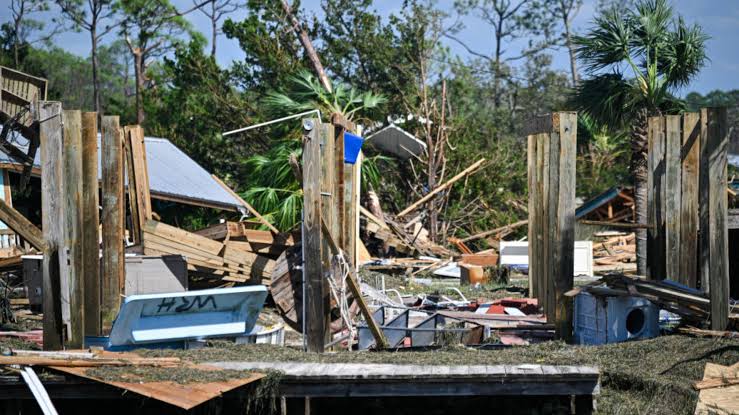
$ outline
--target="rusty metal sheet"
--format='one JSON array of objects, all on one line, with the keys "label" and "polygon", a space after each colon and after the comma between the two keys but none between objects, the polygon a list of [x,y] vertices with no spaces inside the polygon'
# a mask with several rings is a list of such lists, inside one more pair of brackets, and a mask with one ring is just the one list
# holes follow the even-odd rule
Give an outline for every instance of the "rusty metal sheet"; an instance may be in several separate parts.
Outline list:
[{"label": "rusty metal sheet", "polygon": [[[245,377],[226,381],[202,383],[179,384],[174,382],[157,382],[135,383],[112,381],[107,381],[86,375],[86,371],[90,368],[80,367],[50,367],[53,369],[62,372],[107,384],[150,398],[165,402],[183,409],[188,410],[219,396],[224,393],[261,379],[265,375],[258,373],[245,373]],[[192,367],[204,370],[223,370],[214,366],[202,365],[193,365]]]}]

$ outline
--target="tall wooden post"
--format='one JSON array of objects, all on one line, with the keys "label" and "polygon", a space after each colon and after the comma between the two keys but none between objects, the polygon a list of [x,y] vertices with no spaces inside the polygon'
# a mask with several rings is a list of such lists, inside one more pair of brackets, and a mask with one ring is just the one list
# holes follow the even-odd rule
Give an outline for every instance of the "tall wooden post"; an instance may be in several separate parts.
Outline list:
[{"label": "tall wooden post", "polygon": [[84,301],[85,335],[96,336],[101,335],[101,297],[99,243],[100,238],[99,227],[98,180],[98,144],[97,112],[83,112],[82,117],[82,222],[82,246],[84,290]]},{"label": "tall wooden post", "polygon": [[40,124],[41,176],[42,231],[46,246],[44,251],[42,291],[43,295],[43,344],[45,350],[59,350],[63,348],[64,331],[62,319],[62,296],[61,291],[59,251],[63,245],[62,226],[63,211],[62,204],[63,187],[62,174],[62,105],[58,102],[43,102],[40,107],[39,118],[44,121]]},{"label": "tall wooden post", "polygon": [[84,281],[82,223],[82,197],[83,187],[81,116],[80,110],[64,110],[63,115],[63,158],[64,202],[64,256],[69,267],[68,271],[69,279],[69,297],[70,319],[69,335],[67,346],[71,348],[82,348],[84,341]]},{"label": "tall wooden post", "polygon": [[556,337],[570,341],[572,334],[572,302],[564,294],[572,288],[574,277],[575,176],[577,117],[575,112],[560,112],[533,120],[528,127],[529,150],[535,149],[535,155],[528,156],[530,177],[529,212],[529,266],[532,280],[536,280],[536,295],[550,322],[555,324]]},{"label": "tall wooden post", "polygon": [[701,278],[703,289],[709,291],[711,302],[711,329],[716,330],[725,330],[728,323],[729,291],[728,246],[728,230],[727,226],[728,204],[726,190],[727,186],[728,138],[727,108],[705,108],[701,110],[700,185],[700,220]]},{"label": "tall wooden post", "polygon": [[648,212],[647,220],[650,227],[647,232],[647,277],[654,280],[661,280],[665,278],[666,267],[665,252],[665,174],[666,170],[665,161],[665,117],[651,117],[648,121],[648,192],[647,196]]},{"label": "tall wooden post", "polygon": [[700,142],[700,113],[685,113],[682,120],[682,144],[681,155],[683,160],[681,168],[680,213],[680,247],[678,275],[684,278],[686,283],[691,287],[696,288],[698,279],[698,263],[697,259],[698,245],[699,174]]},{"label": "tall wooden post", "polygon": [[304,120],[303,175],[303,191],[304,199],[302,232],[304,299],[305,315],[303,321],[306,340],[307,350],[313,352],[323,352],[325,343],[326,327],[324,320],[325,312],[321,248],[321,197],[321,136],[319,120],[315,119]]},{"label": "tall wooden post", "polygon": [[123,166],[123,131],[119,128],[119,116],[104,116],[102,122],[101,148],[102,198],[102,227],[103,231],[102,250],[102,323],[104,332],[109,333],[120,305],[121,288],[124,283],[125,274],[124,239],[124,220],[125,204]]}]

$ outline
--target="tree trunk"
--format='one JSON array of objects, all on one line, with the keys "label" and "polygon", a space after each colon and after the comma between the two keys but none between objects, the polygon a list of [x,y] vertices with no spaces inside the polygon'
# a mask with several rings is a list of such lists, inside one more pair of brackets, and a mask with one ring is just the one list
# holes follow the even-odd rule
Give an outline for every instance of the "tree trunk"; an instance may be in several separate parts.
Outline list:
[{"label": "tree trunk", "polygon": [[98,115],[99,124],[102,119],[103,113],[101,105],[98,66],[97,39],[96,26],[92,25],[90,30],[91,38],[91,58],[92,70],[94,111],[96,111]]},{"label": "tree trunk", "polygon": [[281,0],[282,7],[291,23],[294,30],[306,52],[306,53],[314,68],[322,85],[328,92],[332,92],[332,87],[328,77],[317,53],[314,48],[310,39],[306,31],[302,27],[296,16],[292,12],[291,8],[286,0]]},{"label": "tree trunk", "polygon": [[145,119],[145,115],[143,106],[143,102],[144,76],[143,59],[141,51],[138,47],[132,50],[134,58],[135,81],[136,91],[136,104],[137,124],[142,125]]},{"label": "tree trunk", "polygon": [[216,47],[217,29],[216,12],[215,7],[215,3],[211,3],[214,10],[212,12],[211,18],[212,40],[211,55],[215,60],[216,54]]},{"label": "tree trunk", "polygon": [[[646,108],[639,111],[631,129],[631,147],[632,151],[630,167],[630,172],[634,180],[635,207],[636,219],[636,223],[643,224],[647,223],[648,218],[647,215],[648,210],[647,205],[648,180],[647,149],[648,140],[647,131],[648,114]],[[647,229],[636,229],[636,250],[637,274],[642,276],[646,275],[647,265]]]},{"label": "tree trunk", "polygon": [[579,83],[579,76],[577,70],[576,58],[574,48],[571,39],[569,15],[564,15],[563,18],[564,22],[565,34],[565,41],[569,54],[573,85],[575,87],[577,87]]}]

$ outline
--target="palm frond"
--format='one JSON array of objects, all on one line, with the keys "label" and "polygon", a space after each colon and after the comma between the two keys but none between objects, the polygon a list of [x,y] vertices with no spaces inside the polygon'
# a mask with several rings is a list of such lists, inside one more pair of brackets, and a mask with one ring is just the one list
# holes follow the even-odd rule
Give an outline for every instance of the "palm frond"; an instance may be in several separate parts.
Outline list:
[{"label": "palm frond", "polygon": [[624,17],[623,12],[613,7],[595,18],[593,27],[584,35],[574,37],[575,49],[577,57],[584,64],[584,68],[587,72],[594,73],[621,63],[629,59],[629,49],[633,41],[633,30]]},{"label": "palm frond", "polygon": [[612,73],[595,76],[582,81],[571,98],[570,103],[578,110],[591,117],[594,121],[611,129],[620,129],[633,115],[637,109],[641,96],[636,85],[626,79],[619,73]]},{"label": "palm frond", "polygon": [[703,32],[701,27],[697,25],[687,26],[681,16],[675,24],[675,30],[670,33],[665,45],[665,49],[663,53],[663,58],[660,62],[660,71],[665,74],[668,83],[670,87],[681,87],[687,85],[690,80],[696,75],[705,64],[708,59],[705,52],[705,43],[710,37]]}]

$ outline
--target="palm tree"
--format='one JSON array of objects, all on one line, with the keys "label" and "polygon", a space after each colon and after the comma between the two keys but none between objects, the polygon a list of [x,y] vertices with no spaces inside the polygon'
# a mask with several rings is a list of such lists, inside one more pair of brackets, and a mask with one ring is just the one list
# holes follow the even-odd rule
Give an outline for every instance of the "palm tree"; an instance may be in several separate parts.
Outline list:
[{"label": "palm tree", "polygon": [[[698,25],[688,26],[680,16],[676,17],[666,0],[639,0],[631,11],[614,7],[605,10],[595,18],[592,26],[586,34],[575,38],[576,53],[590,77],[579,85],[575,94],[574,101],[579,110],[589,115],[612,130],[627,128],[630,134],[631,158],[629,169],[634,181],[637,221],[644,224],[647,219],[647,123],[649,117],[679,111],[683,104],[670,93],[686,85],[694,78],[706,62],[705,43],[708,37]],[[637,269],[639,274],[644,275],[646,270],[646,230],[638,230],[637,235]]]},{"label": "palm tree", "polygon": [[[249,187],[244,194],[245,199],[281,230],[289,230],[300,221],[300,213],[302,209],[303,195],[300,181],[299,162],[302,154],[301,141],[296,139],[284,139],[279,141],[266,154],[253,156],[245,161],[247,169],[250,173]],[[355,122],[376,120],[378,108],[387,100],[382,96],[369,92],[359,92],[355,88],[342,85],[333,85],[330,93],[309,71],[299,71],[290,81],[290,88],[286,91],[271,91],[262,101],[263,107],[269,115],[277,117],[318,109],[324,116],[339,112],[345,119]],[[364,159],[362,166],[362,181],[377,187],[381,177],[376,162],[384,157],[377,156]]]}]

